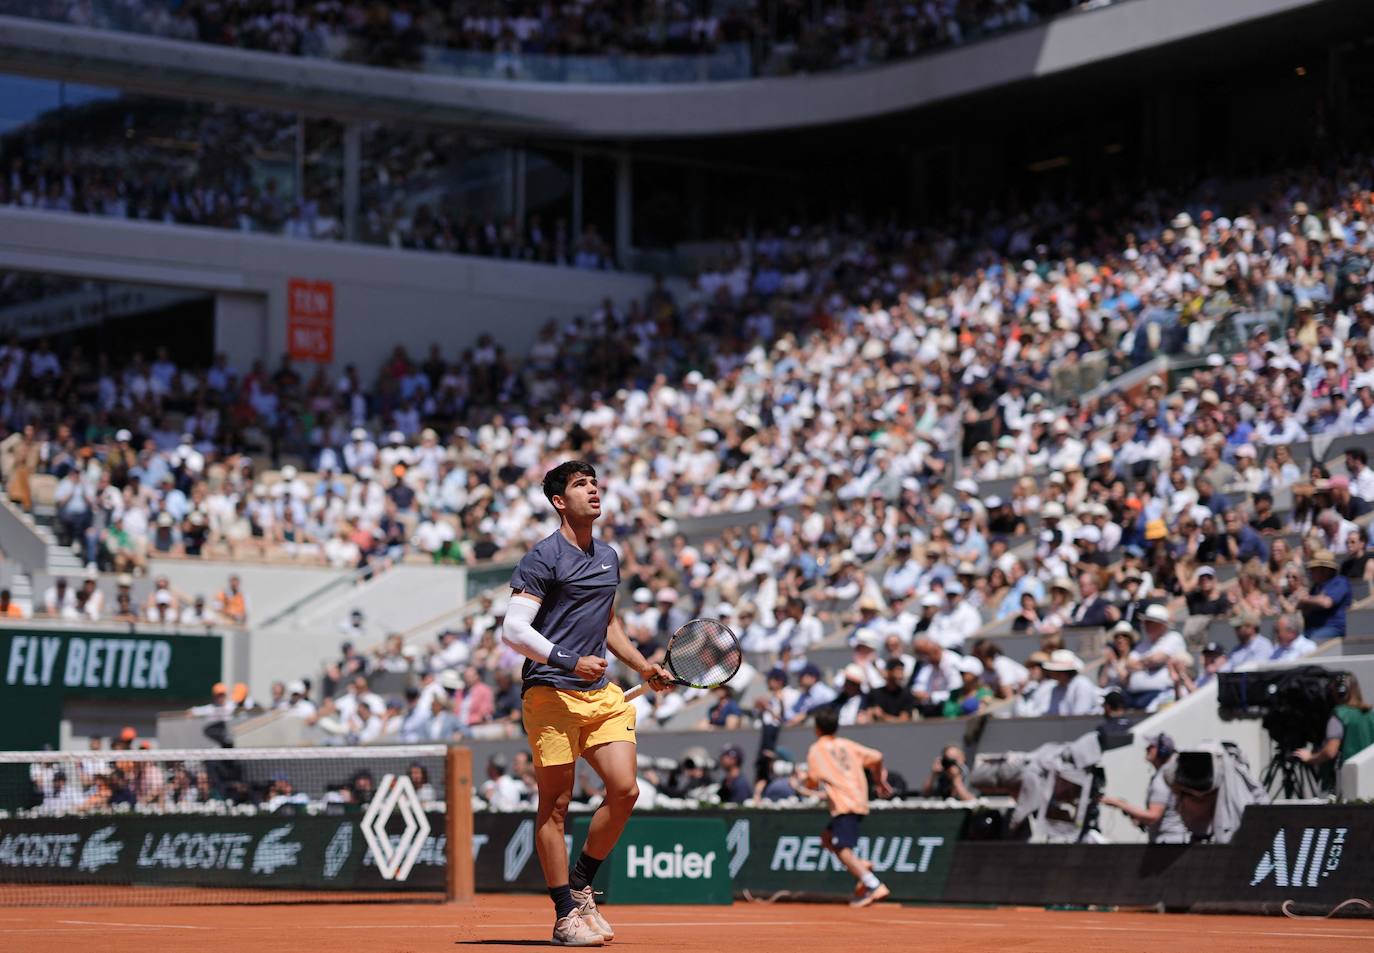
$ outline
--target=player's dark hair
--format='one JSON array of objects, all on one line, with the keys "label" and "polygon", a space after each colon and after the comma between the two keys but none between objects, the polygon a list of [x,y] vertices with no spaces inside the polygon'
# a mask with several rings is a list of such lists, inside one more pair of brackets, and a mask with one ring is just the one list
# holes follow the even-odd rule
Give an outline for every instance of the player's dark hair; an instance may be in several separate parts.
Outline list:
[{"label": "player's dark hair", "polygon": [[814,723],[818,732],[822,735],[834,735],[837,731],[839,724],[838,710],[833,707],[823,707],[814,712]]},{"label": "player's dark hair", "polygon": [[565,493],[569,481],[576,475],[585,475],[595,478],[597,473],[591,464],[582,460],[574,460],[564,462],[546,473],[543,482],[543,492],[547,499],[552,503],[554,496],[561,495]]}]

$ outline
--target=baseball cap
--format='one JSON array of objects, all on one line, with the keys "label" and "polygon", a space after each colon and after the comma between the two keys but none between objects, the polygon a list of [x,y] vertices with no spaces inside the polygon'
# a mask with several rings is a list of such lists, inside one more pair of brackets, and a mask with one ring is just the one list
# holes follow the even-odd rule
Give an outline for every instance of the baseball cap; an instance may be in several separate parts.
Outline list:
[{"label": "baseball cap", "polygon": [[124,726],[120,732],[119,737],[121,741],[132,742],[137,736],[137,730],[131,726]]},{"label": "baseball cap", "polygon": [[287,684],[286,691],[288,695],[300,694],[303,695],[307,692],[303,681],[299,680],[293,680]]},{"label": "baseball cap", "polygon": [[217,682],[212,685],[211,694],[216,694],[227,693],[228,687],[222,682]]},{"label": "baseball cap", "polygon": [[634,591],[632,600],[636,603],[651,603],[653,600],[653,594],[649,588],[641,586]]},{"label": "baseball cap", "polygon": [[1215,577],[1216,573],[1214,567],[1207,565],[1203,565],[1196,570],[1196,577],[1200,578],[1207,576]]},{"label": "baseball cap", "polygon": [[786,670],[780,667],[776,667],[767,672],[767,679],[771,681],[773,680],[780,681],[785,685],[788,681],[788,676]]},{"label": "baseball cap", "polygon": [[1218,655],[1225,654],[1225,651],[1219,643],[1215,642],[1209,642],[1203,647],[1202,652],[1203,655]]},{"label": "baseball cap", "polygon": [[799,676],[810,676],[819,679],[821,675],[819,667],[813,663],[808,663],[801,668],[799,672]]}]

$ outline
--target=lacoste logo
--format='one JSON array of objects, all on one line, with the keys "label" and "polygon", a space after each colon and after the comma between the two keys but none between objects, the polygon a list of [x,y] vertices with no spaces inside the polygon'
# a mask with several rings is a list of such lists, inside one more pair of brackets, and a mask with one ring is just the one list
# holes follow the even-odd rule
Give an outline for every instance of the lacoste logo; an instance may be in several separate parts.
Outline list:
[{"label": "lacoste logo", "polygon": [[274,874],[279,868],[296,866],[303,845],[297,842],[286,842],[285,838],[291,833],[294,825],[290,824],[274,829],[264,836],[255,849],[251,868],[253,873]]},{"label": "lacoste logo", "polygon": [[78,870],[89,871],[98,871],[104,866],[117,862],[123,844],[118,841],[110,842],[116,831],[114,825],[101,829],[89,837],[82,849],[78,865]]}]

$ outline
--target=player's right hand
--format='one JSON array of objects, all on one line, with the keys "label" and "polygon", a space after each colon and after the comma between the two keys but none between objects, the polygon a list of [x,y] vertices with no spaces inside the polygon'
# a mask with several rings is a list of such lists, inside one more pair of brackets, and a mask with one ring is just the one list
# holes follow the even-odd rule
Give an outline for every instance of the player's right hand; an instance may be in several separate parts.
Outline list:
[{"label": "player's right hand", "polygon": [[581,656],[574,669],[573,674],[585,681],[597,681],[605,675],[607,668],[607,662],[605,658],[598,656]]}]

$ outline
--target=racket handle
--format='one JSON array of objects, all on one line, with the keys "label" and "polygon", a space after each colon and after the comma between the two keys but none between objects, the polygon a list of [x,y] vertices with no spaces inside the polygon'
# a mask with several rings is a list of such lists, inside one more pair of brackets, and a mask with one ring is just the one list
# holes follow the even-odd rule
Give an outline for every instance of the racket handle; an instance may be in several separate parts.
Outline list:
[{"label": "racket handle", "polygon": [[624,694],[624,700],[628,702],[634,700],[647,691],[649,687],[647,682],[644,682]]}]

